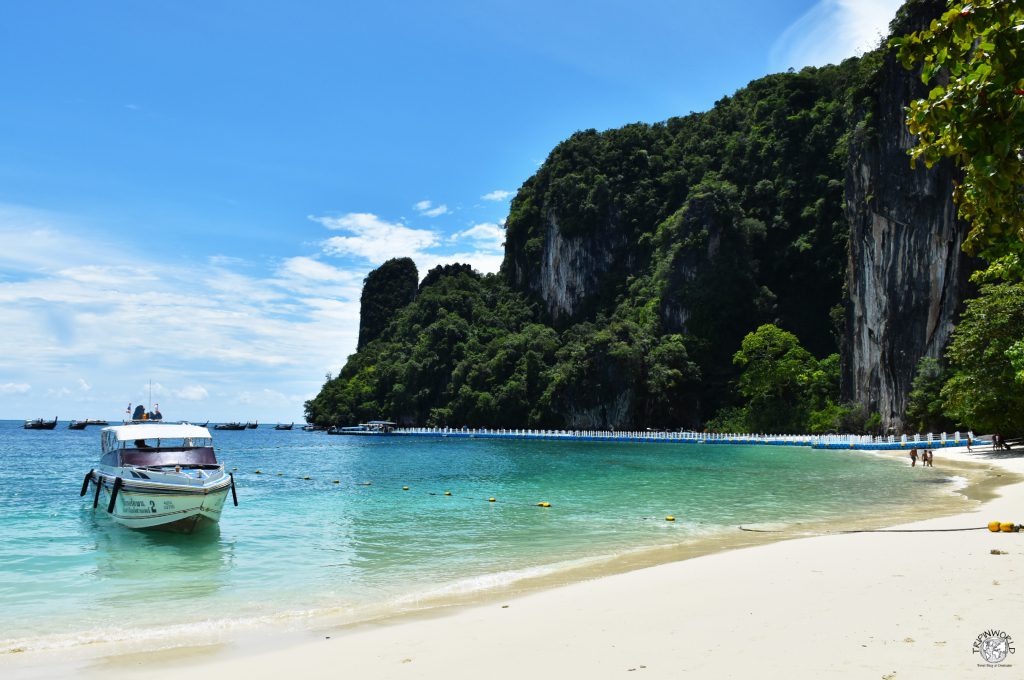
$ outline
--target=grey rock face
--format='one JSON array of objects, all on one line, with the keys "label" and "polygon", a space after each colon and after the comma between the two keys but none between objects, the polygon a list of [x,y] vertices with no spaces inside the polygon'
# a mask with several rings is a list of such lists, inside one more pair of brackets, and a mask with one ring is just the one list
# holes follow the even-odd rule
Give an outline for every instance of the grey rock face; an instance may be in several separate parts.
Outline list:
[{"label": "grey rock face", "polygon": [[[900,430],[911,384],[919,358],[942,356],[968,289],[968,277],[977,264],[961,252],[964,224],[958,220],[951,196],[956,173],[951,163],[943,163],[930,170],[910,168],[908,152],[914,141],[904,124],[907,103],[928,94],[917,73],[905,70],[889,53],[879,75],[873,124],[875,130],[853,140],[846,181],[846,210],[851,230],[847,280],[849,299],[844,367],[844,393],[882,416],[884,426]],[[921,27],[930,17],[928,3],[920,3],[920,16],[911,18],[913,30]]]},{"label": "grey rock face", "polygon": [[538,280],[523,282],[539,296],[555,324],[577,317],[586,304],[598,293],[604,277],[615,265],[617,255],[625,245],[624,240],[611,225],[602,225],[600,235],[573,236],[567,237],[562,234],[555,215],[548,215]]}]

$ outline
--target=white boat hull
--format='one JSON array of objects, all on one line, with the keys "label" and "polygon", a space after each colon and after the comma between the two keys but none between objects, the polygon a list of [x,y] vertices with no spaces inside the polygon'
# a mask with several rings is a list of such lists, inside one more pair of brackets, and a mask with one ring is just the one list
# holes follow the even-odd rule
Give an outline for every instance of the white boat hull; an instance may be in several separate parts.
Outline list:
[{"label": "white boat hull", "polygon": [[97,471],[92,478],[101,482],[98,509],[105,510],[109,508],[115,481],[119,476],[122,480],[111,514],[113,521],[133,529],[149,529],[156,528],[190,532],[204,524],[218,522],[231,485],[231,478],[223,473],[211,478],[184,485],[155,482],[132,478],[130,472],[122,468],[123,475]]}]

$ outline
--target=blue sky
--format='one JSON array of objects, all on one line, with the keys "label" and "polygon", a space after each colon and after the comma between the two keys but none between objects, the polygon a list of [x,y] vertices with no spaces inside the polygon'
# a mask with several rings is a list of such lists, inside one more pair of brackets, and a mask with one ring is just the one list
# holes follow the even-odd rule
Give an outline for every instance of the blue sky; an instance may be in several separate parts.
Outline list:
[{"label": "blue sky", "polygon": [[336,372],[356,345],[360,285],[367,272],[391,256],[413,256],[422,274],[438,263],[468,261],[482,271],[497,271],[509,200],[558,142],[581,128],[603,129],[706,110],[718,99],[766,73],[838,61],[875,45],[899,4],[899,0],[782,0],[771,2],[660,0],[377,2],[137,2],[37,0],[6,5],[0,28],[0,311],[0,418],[116,418],[129,402],[146,401],[149,381],[165,415],[173,419],[301,421],[303,401],[316,394],[327,371]]}]

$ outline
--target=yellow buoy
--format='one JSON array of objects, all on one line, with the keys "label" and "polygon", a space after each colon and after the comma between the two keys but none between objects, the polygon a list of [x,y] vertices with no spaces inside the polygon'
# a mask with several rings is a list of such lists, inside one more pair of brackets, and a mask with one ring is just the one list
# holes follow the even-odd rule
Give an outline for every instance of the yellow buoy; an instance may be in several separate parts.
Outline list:
[{"label": "yellow buoy", "polygon": [[496,502],[496,498],[492,497],[491,497],[487,500],[490,502]]},{"label": "yellow buoy", "polygon": [[539,507],[546,507],[544,508],[550,507],[551,504],[548,502],[540,502],[536,504]]},{"label": "yellow buoy", "polygon": [[236,467],[231,468],[234,470],[232,471],[236,471],[239,469]]},{"label": "yellow buoy", "polygon": [[255,474],[262,474],[261,470],[257,469],[256,471],[255,469]]},{"label": "yellow buoy", "polygon": [[1001,523],[998,521],[990,521],[987,526],[990,532],[999,532],[1001,529]]},{"label": "yellow buoy", "polygon": [[309,480],[312,478],[309,476],[304,476],[303,479],[305,480]]},{"label": "yellow buoy", "polygon": [[1000,526],[1002,532],[1013,532],[1015,528],[1013,522],[1003,522]]},{"label": "yellow buoy", "polygon": [[407,486],[403,486],[402,489],[404,491],[408,491],[409,489],[409,487]]},{"label": "yellow buoy", "polygon": [[673,522],[675,521],[675,517],[671,515],[669,515],[665,517],[665,519],[666,521]]},{"label": "yellow buoy", "polygon": [[450,496],[453,494],[449,491],[445,491],[444,494],[446,496]]}]

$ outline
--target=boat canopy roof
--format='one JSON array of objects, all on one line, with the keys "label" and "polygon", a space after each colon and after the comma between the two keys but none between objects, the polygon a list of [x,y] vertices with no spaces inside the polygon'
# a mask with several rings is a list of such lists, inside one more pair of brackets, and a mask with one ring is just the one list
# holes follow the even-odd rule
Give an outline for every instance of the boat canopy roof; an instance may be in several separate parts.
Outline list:
[{"label": "boat canopy roof", "polygon": [[155,438],[164,439],[212,438],[209,430],[205,427],[183,423],[179,424],[165,423],[146,423],[115,426],[103,428],[104,437],[113,436],[118,441],[132,441],[142,439],[151,439]]}]

